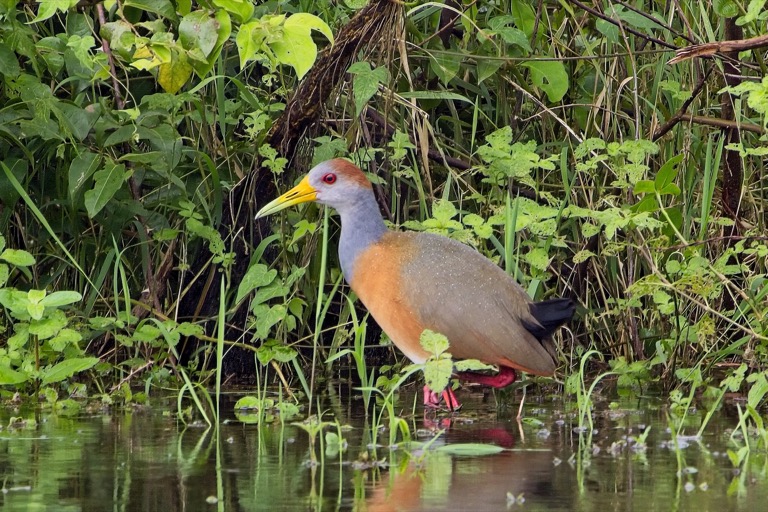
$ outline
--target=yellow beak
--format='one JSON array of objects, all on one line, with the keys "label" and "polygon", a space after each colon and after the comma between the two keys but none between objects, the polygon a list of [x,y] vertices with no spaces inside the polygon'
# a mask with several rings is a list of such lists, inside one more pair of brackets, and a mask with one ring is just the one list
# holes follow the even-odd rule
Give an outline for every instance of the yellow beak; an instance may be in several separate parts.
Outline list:
[{"label": "yellow beak", "polygon": [[293,205],[305,202],[314,201],[317,195],[316,189],[309,184],[308,176],[305,176],[299,184],[284,194],[275,199],[263,207],[256,215],[256,219],[275,213]]}]

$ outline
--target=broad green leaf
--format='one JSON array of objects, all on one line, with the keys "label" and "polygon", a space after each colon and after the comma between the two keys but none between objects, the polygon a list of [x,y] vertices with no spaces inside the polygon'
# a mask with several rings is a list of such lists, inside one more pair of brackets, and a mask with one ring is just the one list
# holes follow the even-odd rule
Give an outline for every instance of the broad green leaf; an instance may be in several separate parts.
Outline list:
[{"label": "broad green leaf", "polygon": [[77,373],[90,369],[98,363],[99,359],[94,356],[89,358],[76,358],[64,360],[50,368],[43,369],[41,373],[42,377],[42,385],[48,385],[52,383],[59,382],[68,378]]},{"label": "broad green leaf", "polygon": [[177,19],[175,7],[170,0],[125,0],[123,5],[154,13],[174,21]]},{"label": "broad green leaf", "polygon": [[564,64],[558,61],[529,61],[521,64],[526,67],[531,71],[531,80],[533,84],[543,90],[547,95],[550,102],[554,103],[559,101],[564,97],[568,90],[569,86],[569,79]]},{"label": "broad green leaf", "polygon": [[76,302],[82,300],[82,296],[80,293],[73,291],[59,291],[51,293],[41,300],[41,304],[47,307],[58,307]]},{"label": "broad green leaf", "polygon": [[440,446],[436,448],[436,451],[456,456],[482,456],[498,454],[506,450],[504,448],[496,445],[480,443],[453,443]]},{"label": "broad green leaf", "polygon": [[32,289],[27,292],[28,299],[30,303],[39,303],[46,297],[47,291],[44,289]]},{"label": "broad green leaf", "polygon": [[430,55],[430,67],[435,74],[440,79],[442,83],[446,85],[458,74],[463,60],[461,56],[451,53],[439,53]]},{"label": "broad green leaf", "polygon": [[270,43],[270,47],[279,61],[284,64],[292,66],[300,79],[307,73],[316,60],[317,52],[317,47],[312,38],[311,31],[315,30],[320,32],[324,35],[333,43],[333,34],[329,26],[319,17],[306,13],[297,13],[287,18],[283,25],[283,33],[281,39]]},{"label": "broad green leaf", "polygon": [[354,63],[349,67],[348,72],[354,75],[353,82],[353,88],[356,113],[358,116],[365,105],[377,92],[380,84],[389,80],[389,73],[385,67],[379,67],[372,70],[368,62],[363,61]]},{"label": "broad green leaf", "polygon": [[684,155],[681,153],[671,158],[661,167],[656,176],[655,181],[655,190],[661,193],[666,188],[671,184],[672,184],[678,172],[680,163],[683,161]]},{"label": "broad green leaf", "polygon": [[0,385],[12,385],[21,384],[29,380],[29,377],[26,373],[14,370],[7,366],[0,364]]},{"label": "broad green leaf", "polygon": [[35,258],[28,252],[24,250],[12,249],[7,249],[0,253],[0,260],[4,260],[13,265],[18,266],[30,266],[35,264]]},{"label": "broad green leaf", "polygon": [[21,319],[28,319],[27,306],[29,302],[27,293],[13,288],[0,288],[0,305],[11,311],[14,316]]},{"label": "broad green leaf", "polygon": [[238,49],[240,67],[244,68],[246,63],[254,58],[260,49],[263,42],[263,37],[261,25],[258,21],[251,21],[240,26],[239,30],[236,36],[236,45]]},{"label": "broad green leaf", "polygon": [[[58,309],[54,309],[44,317],[39,319],[34,319],[30,322],[29,329],[29,333],[33,335],[37,335],[39,339],[47,339],[52,337],[68,324],[68,320],[64,312]],[[40,304],[37,304],[37,306],[44,307]]]},{"label": "broad green leaf", "polygon": [[213,51],[218,39],[218,34],[219,22],[205,11],[194,11],[183,17],[179,25],[179,41],[184,48],[188,50],[199,48],[206,58]]},{"label": "broad green leaf", "polygon": [[475,58],[477,61],[476,68],[478,84],[481,83],[488,78],[494,76],[500,68],[503,62],[499,60],[484,59],[481,55]]},{"label": "broad green leaf", "polygon": [[449,347],[449,342],[446,336],[428,329],[425,329],[420,336],[420,343],[423,349],[433,355],[437,356],[445,352]]},{"label": "broad green leaf", "polygon": [[256,263],[250,267],[241,280],[236,297],[235,303],[239,303],[245,296],[255,289],[268,285],[273,282],[277,274],[276,269],[269,269],[265,264]]},{"label": "broad green leaf", "polygon": [[85,192],[85,204],[89,217],[94,218],[106,205],[114,196],[131,174],[122,164],[116,164],[112,162],[107,162],[103,168],[94,174],[95,181],[94,188]]},{"label": "broad green leaf", "polygon": [[269,335],[271,328],[276,324],[284,319],[287,313],[287,307],[281,304],[272,306],[264,304],[260,304],[252,307],[252,312],[254,316],[256,331],[253,336],[258,339],[266,339]]},{"label": "broad green leaf", "polygon": [[464,359],[466,360],[455,361],[454,366],[455,370],[459,372],[471,371],[492,370],[495,368],[491,365],[487,364],[475,359]]},{"label": "broad green leaf", "polygon": [[32,21],[32,23],[46,20],[52,17],[57,11],[64,12],[77,5],[78,0],[38,0],[39,7],[37,16]]},{"label": "broad green leaf", "polygon": [[290,362],[299,354],[296,350],[289,346],[285,345],[278,341],[274,340],[265,343],[257,349],[257,357],[260,363],[265,366],[273,360],[284,363]]},{"label": "broad green leaf", "polygon": [[62,328],[56,336],[48,340],[48,344],[53,351],[61,352],[68,347],[76,344],[82,340],[81,334],[73,329],[67,328]]},{"label": "broad green leaf", "polygon": [[261,399],[255,396],[244,396],[239,399],[236,403],[234,407],[235,410],[246,409],[252,409],[257,410],[261,408]]},{"label": "broad green leaf", "polygon": [[252,300],[252,304],[260,304],[276,297],[285,297],[290,291],[290,289],[278,280],[266,286],[260,287],[257,290]]},{"label": "broad green leaf", "polygon": [[19,65],[18,60],[14,51],[4,43],[0,41],[0,74],[10,78],[14,78],[20,75],[21,69]]},{"label": "broad green leaf", "polygon": [[648,180],[641,180],[634,184],[633,192],[635,195],[644,194],[653,194],[656,190],[654,181]]},{"label": "broad green leaf", "polygon": [[512,0],[510,13],[514,19],[516,26],[523,31],[528,39],[530,39],[536,26],[537,18],[530,2],[523,0]]},{"label": "broad green leaf", "polygon": [[424,375],[426,383],[430,390],[436,393],[442,392],[449,384],[453,369],[453,364],[450,358],[441,358],[437,359],[431,359],[424,363]]},{"label": "broad green leaf", "polygon": [[174,52],[170,61],[166,63],[161,64],[158,71],[158,82],[167,93],[174,94],[177,92],[185,85],[192,75],[193,69],[184,55],[180,54]]},{"label": "broad green leaf", "polygon": [[159,338],[162,334],[161,330],[157,327],[153,325],[145,323],[136,329],[131,337],[136,341],[149,343]]},{"label": "broad green leaf", "polygon": [[207,63],[204,65],[195,61],[191,62],[196,74],[201,78],[207,75],[211,70],[215,64],[222,50],[224,43],[229,39],[232,29],[232,24],[230,16],[228,12],[224,10],[218,10],[214,16],[217,26],[217,39],[214,47],[207,58]]},{"label": "broad green leaf", "polygon": [[122,20],[116,20],[118,21],[108,22],[101,26],[100,35],[108,40],[110,44],[110,48],[114,51],[127,52],[132,48],[136,40],[132,25],[126,21]]},{"label": "broad green leaf", "polygon": [[4,264],[0,264],[0,288],[6,287],[5,286],[8,281],[10,274],[10,270],[8,265]]},{"label": "broad green leaf", "polygon": [[90,152],[82,152],[73,159],[70,165],[69,172],[69,198],[74,201],[74,199],[79,193],[83,186],[99,167],[102,161],[100,155]]},{"label": "broad green leaf", "polygon": [[199,337],[205,334],[203,327],[199,325],[187,322],[182,322],[176,327],[176,331],[183,336],[194,337]]},{"label": "broad green leaf", "polygon": [[747,6],[746,15],[739,17],[736,21],[736,25],[743,26],[752,23],[758,20],[760,16],[763,12],[766,0],[750,0]]},{"label": "broad green leaf", "polygon": [[739,14],[740,10],[739,4],[733,0],[714,0],[713,4],[715,13],[719,16],[723,18],[730,18],[735,17]]},{"label": "broad green leaf", "polygon": [[241,23],[248,22],[252,17],[254,10],[254,6],[252,0],[213,0],[213,4],[224,9],[224,11],[232,15]]},{"label": "broad green leaf", "polygon": [[[40,321],[45,313],[45,308],[42,304],[38,303],[27,303],[27,312],[33,320],[33,325],[37,325],[36,321]],[[40,322],[41,325],[45,325],[45,322]]]},{"label": "broad green leaf", "polygon": [[542,271],[546,271],[549,266],[550,257],[546,249],[540,247],[536,247],[524,254],[524,260],[529,263],[532,267]]}]

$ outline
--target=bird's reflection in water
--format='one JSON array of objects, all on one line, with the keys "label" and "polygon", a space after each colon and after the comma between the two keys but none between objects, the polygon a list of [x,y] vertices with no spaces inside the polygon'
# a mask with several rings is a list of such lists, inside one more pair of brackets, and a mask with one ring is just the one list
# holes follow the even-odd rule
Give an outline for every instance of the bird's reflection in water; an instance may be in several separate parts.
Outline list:
[{"label": "bird's reflection in water", "polygon": [[[527,449],[520,440],[520,431],[516,421],[492,423],[484,422],[476,427],[462,422],[456,429],[452,423],[462,421],[452,417],[426,415],[424,425],[426,429],[445,430],[444,438],[439,439],[424,453],[414,453],[400,464],[394,463],[379,481],[370,486],[365,501],[358,503],[357,509],[372,512],[384,511],[507,510],[509,495],[518,497],[522,494],[529,502],[537,497],[551,497],[553,493],[554,456],[550,450]],[[440,446],[451,446],[459,443],[481,443],[506,448],[500,453],[482,456],[456,456],[446,451],[441,451]]]}]

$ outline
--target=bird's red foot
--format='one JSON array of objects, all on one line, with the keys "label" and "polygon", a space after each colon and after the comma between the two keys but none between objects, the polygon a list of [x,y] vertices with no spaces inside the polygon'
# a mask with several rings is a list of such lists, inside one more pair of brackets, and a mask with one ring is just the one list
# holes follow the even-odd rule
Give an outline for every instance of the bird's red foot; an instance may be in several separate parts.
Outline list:
[{"label": "bird's red foot", "polygon": [[451,387],[446,388],[442,393],[437,393],[433,391],[426,384],[423,389],[423,400],[424,406],[433,409],[441,409],[445,408],[449,411],[457,411],[461,408],[461,404],[456,397]]}]

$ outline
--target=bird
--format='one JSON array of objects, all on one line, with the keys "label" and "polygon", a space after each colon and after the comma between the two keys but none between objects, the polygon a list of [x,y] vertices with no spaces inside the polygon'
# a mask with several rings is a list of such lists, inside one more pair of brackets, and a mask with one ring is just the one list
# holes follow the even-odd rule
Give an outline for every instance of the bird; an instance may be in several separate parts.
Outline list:
[{"label": "bird", "polygon": [[[297,204],[313,201],[334,208],[340,216],[341,232],[338,247],[339,262],[345,280],[381,328],[404,355],[414,363],[424,363],[431,355],[419,344],[422,331],[428,329],[446,336],[450,344],[449,352],[454,360],[473,359],[498,367],[498,373],[457,372],[459,380],[502,389],[516,381],[518,371],[536,375],[553,375],[557,365],[556,349],[552,340],[553,333],[573,316],[576,304],[569,298],[558,298],[534,303],[519,284],[497,265],[470,246],[441,235],[425,232],[402,232],[389,229],[382,218],[371,183],[362,170],[346,159],[338,158],[320,163],[311,169],[295,187],[262,207],[256,215],[257,220]],[[425,407],[455,410],[461,406],[450,385],[441,392],[434,392],[424,385],[423,400]]]}]

